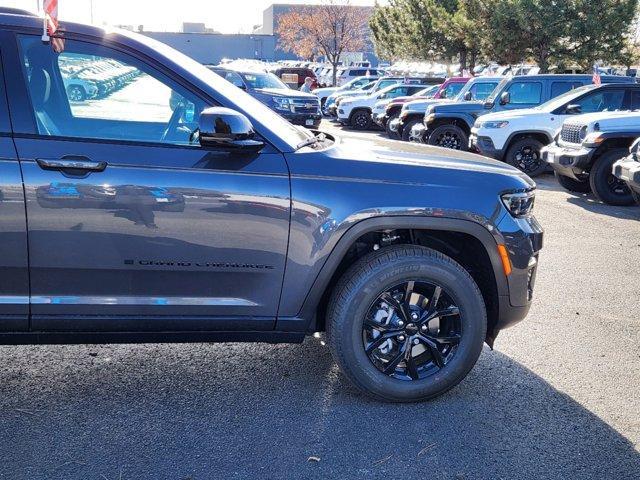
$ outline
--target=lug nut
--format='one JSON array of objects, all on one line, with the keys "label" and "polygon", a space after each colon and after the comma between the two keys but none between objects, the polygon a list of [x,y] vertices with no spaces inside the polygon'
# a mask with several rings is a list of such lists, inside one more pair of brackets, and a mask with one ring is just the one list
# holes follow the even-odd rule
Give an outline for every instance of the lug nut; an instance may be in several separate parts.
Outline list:
[{"label": "lug nut", "polygon": [[428,328],[427,325],[423,325],[421,328],[422,331],[425,332],[429,329]]},{"label": "lug nut", "polygon": [[403,335],[400,335],[398,338],[399,341],[402,342],[406,339],[405,338]]},{"label": "lug nut", "polygon": [[401,327],[405,326],[404,325],[404,322],[401,320],[398,321],[398,326]]},{"label": "lug nut", "polygon": [[413,340],[414,345],[418,345],[420,343],[419,338],[418,340],[417,338]]},{"label": "lug nut", "polygon": [[417,312],[416,314],[415,312],[411,314],[411,318],[414,320],[417,320],[418,318]]}]

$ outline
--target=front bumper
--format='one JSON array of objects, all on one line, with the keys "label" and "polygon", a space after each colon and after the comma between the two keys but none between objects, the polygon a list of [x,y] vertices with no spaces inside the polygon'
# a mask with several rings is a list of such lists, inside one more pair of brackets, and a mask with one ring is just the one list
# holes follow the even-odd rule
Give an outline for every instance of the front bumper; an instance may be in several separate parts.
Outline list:
[{"label": "front bumper", "polygon": [[588,173],[591,167],[592,159],[596,149],[583,147],[574,148],[563,147],[555,143],[542,148],[541,152],[542,160],[549,164],[553,169],[557,173],[574,179],[579,181],[583,180],[584,175]]},{"label": "front bumper", "polygon": [[478,136],[472,133],[469,139],[469,147],[470,151],[479,153],[479,154],[498,160],[503,160],[503,150],[495,148],[493,141],[490,137],[484,136]]},{"label": "front bumper", "polygon": [[631,155],[614,163],[613,168],[613,174],[618,178],[624,181],[628,185],[630,189],[639,194],[640,194],[640,162],[636,161]]},{"label": "front bumper", "polygon": [[295,125],[299,125],[304,126],[310,128],[317,128],[320,124],[322,117],[320,113],[313,114],[289,113],[284,113],[283,116],[291,123]]},{"label": "front bumper", "polygon": [[374,113],[372,117],[375,124],[383,128],[385,127],[387,122],[388,118],[385,112],[381,112],[383,113]]},{"label": "front bumper", "polygon": [[523,320],[526,316],[532,303],[539,258],[539,254],[543,246],[543,229],[533,216],[525,218],[515,218],[506,213],[497,226],[503,237],[504,244],[508,252],[511,265],[511,273],[507,278],[509,294],[500,297],[498,317],[495,327],[494,338],[498,331]]}]

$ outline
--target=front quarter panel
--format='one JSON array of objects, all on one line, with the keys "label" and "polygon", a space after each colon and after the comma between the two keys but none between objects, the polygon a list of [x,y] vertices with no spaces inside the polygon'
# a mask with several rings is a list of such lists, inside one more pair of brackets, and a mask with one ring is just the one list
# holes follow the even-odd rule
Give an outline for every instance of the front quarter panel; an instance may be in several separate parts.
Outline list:
[{"label": "front quarter panel", "polygon": [[286,155],[291,173],[292,217],[287,265],[282,299],[279,312],[279,317],[293,317],[299,313],[303,302],[327,259],[344,233],[357,223],[376,217],[410,217],[459,219],[481,225],[493,234],[497,243],[503,240],[495,227],[505,212],[498,195],[500,191],[521,189],[533,186],[532,181],[507,165],[474,155],[415,144],[400,144],[381,140],[375,143],[351,140],[348,145],[339,144],[323,152],[305,151]]}]

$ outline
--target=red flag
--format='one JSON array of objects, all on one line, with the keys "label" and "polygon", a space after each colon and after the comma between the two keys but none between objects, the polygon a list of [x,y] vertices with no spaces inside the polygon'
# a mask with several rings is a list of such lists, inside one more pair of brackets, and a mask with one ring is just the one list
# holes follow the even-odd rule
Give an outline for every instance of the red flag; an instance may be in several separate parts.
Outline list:
[{"label": "red flag", "polygon": [[47,23],[48,31],[48,35],[53,35],[58,29],[58,0],[43,0],[43,7]]}]

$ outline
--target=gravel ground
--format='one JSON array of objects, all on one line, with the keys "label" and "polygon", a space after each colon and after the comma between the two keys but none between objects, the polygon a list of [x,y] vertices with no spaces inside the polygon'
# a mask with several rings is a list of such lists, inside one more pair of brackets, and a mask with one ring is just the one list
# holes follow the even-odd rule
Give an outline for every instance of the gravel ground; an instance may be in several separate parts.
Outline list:
[{"label": "gravel ground", "polygon": [[551,176],[540,178],[536,214],[546,230],[546,243],[540,261],[535,303],[526,321],[500,335],[494,352],[487,348],[468,378],[448,394],[424,404],[390,405],[377,403],[354,391],[338,371],[320,340],[311,338],[301,345],[236,344],[61,346],[0,346],[0,479],[179,479],[291,478],[296,479],[396,478],[413,479],[639,479],[640,467],[640,208],[610,207],[596,203],[588,196],[573,196],[559,189]]}]

